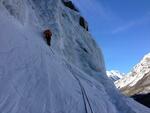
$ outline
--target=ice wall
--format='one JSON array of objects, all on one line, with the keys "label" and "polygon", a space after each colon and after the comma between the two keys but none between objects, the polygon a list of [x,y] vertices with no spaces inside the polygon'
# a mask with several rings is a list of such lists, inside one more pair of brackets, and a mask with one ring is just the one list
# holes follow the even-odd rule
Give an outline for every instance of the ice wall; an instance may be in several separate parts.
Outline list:
[{"label": "ice wall", "polygon": [[[103,57],[100,49],[92,38],[91,34],[84,29],[79,24],[79,20],[80,16],[79,12],[74,11],[64,6],[61,0],[0,0],[0,112],[5,113],[77,113],[142,113],[148,113],[149,110],[133,101],[121,95],[115,88],[112,82],[106,77]],[[53,34],[52,39],[52,47],[47,46],[43,38],[43,30],[48,28],[51,29]]]}]

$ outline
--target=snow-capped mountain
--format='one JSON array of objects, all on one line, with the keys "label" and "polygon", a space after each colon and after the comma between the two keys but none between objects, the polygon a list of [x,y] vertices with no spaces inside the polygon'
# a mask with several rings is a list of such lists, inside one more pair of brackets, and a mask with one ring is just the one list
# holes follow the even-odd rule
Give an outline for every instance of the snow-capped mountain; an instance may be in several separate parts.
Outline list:
[{"label": "snow-capped mountain", "polygon": [[114,82],[120,79],[124,76],[125,76],[125,74],[120,72],[116,70],[112,70],[110,71],[106,71],[108,77]]},{"label": "snow-capped mountain", "polygon": [[143,59],[133,68],[132,72],[131,72],[126,76],[119,80],[115,82],[115,84],[117,87],[118,88],[125,94],[127,95],[142,94],[150,93],[150,53],[146,55],[145,55]]},{"label": "snow-capped mountain", "polygon": [[[134,101],[134,100],[124,96],[118,92],[113,83],[107,77],[102,53],[91,35],[83,25],[84,21],[80,22],[81,14],[72,7],[69,8],[70,5],[66,5],[60,0],[0,0],[0,113],[149,113],[149,109]],[[52,38],[51,47],[48,46],[43,38],[43,31],[46,29],[51,29],[52,33]]]}]

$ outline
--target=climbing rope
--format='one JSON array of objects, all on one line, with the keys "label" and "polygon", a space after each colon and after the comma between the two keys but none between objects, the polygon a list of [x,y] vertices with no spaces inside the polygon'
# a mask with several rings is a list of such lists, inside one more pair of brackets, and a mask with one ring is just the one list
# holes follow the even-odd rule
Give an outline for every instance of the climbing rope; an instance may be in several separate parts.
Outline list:
[{"label": "climbing rope", "polygon": [[[89,106],[91,113],[94,113],[89,98],[88,98],[87,94],[81,82],[78,77],[74,75],[73,71],[72,71],[71,65],[69,65],[67,64],[67,65],[70,68],[71,71],[70,71],[74,77],[78,82],[81,89],[82,95],[83,95],[83,101],[85,106],[86,113],[88,113],[88,106]],[[88,103],[88,105],[86,103]],[[87,101],[87,102],[86,101]]]}]

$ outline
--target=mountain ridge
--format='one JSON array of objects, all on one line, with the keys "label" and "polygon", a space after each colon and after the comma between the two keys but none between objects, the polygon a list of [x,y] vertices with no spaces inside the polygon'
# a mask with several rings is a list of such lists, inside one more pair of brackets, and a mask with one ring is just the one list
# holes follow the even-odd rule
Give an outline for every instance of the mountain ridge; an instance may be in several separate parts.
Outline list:
[{"label": "mountain ridge", "polygon": [[121,79],[115,82],[115,84],[117,87],[118,88],[124,93],[127,95],[131,95],[140,94],[150,93],[150,86],[149,82],[150,78],[150,53],[148,53],[148,54],[144,56],[142,60],[136,65],[134,66],[133,70],[129,73],[128,74],[128,75]]},{"label": "mountain ridge", "polygon": [[122,78],[124,78],[122,77],[126,75],[125,74],[120,72],[117,70],[113,70],[109,71],[106,71],[108,77],[112,80],[114,81],[112,82],[114,82]]}]

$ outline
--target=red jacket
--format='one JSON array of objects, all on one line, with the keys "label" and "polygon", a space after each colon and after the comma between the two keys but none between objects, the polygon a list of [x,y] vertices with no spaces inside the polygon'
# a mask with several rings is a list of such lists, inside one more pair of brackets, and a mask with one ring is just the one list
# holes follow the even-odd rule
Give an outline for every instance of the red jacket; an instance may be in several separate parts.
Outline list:
[{"label": "red jacket", "polygon": [[44,31],[44,35],[46,39],[50,39],[52,35],[52,32],[48,29]]}]

